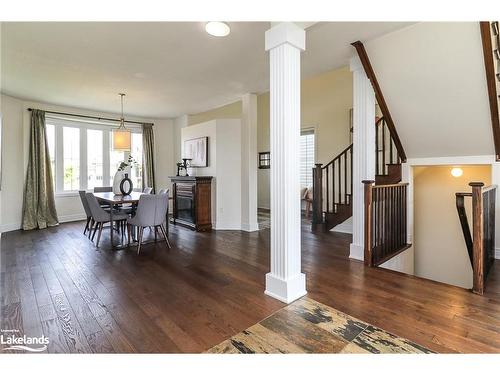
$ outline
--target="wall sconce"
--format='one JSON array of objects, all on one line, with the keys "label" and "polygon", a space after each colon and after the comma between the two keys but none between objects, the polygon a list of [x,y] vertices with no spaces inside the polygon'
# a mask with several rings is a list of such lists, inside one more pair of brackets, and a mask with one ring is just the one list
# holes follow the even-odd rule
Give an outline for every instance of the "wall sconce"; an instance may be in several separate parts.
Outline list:
[{"label": "wall sconce", "polygon": [[269,169],[270,167],[270,152],[259,152],[258,157],[258,168],[261,169]]},{"label": "wall sconce", "polygon": [[463,171],[462,168],[458,167],[455,167],[451,169],[451,174],[452,176],[457,178],[462,176],[463,175]]}]

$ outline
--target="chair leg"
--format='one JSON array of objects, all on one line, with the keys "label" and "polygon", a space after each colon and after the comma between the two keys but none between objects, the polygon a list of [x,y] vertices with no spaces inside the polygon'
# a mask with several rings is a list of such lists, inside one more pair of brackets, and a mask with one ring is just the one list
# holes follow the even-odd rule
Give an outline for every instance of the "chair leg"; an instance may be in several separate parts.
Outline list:
[{"label": "chair leg", "polygon": [[86,222],[86,226],[85,226],[83,234],[85,235],[87,230],[89,229],[90,219],[92,218],[88,217]]},{"label": "chair leg", "polygon": [[131,225],[127,223],[126,222],[127,230],[127,241],[128,241],[127,245],[130,246],[131,230]]},{"label": "chair leg", "polygon": [[155,225],[154,230],[154,241],[157,242],[157,228]]},{"label": "chair leg", "polygon": [[142,242],[143,232],[144,228],[142,227],[138,227],[138,243],[137,254],[141,253],[140,252]]},{"label": "chair leg", "polygon": [[99,231],[96,243],[96,247],[98,248],[99,247],[99,243],[101,235],[103,228],[104,223],[102,222],[98,224],[99,228]]},{"label": "chair leg", "polygon": [[91,239],[91,241],[94,241],[94,237],[95,237],[97,231],[100,224],[101,223],[95,222],[95,225],[93,233]]},{"label": "chair leg", "polygon": [[88,234],[88,238],[90,239],[91,237],[92,231],[94,224],[95,223],[93,218],[91,218],[90,223]]},{"label": "chair leg", "polygon": [[[171,249],[171,245],[169,241],[168,237],[165,230],[161,224],[160,226],[159,226],[162,233],[165,239],[166,244],[169,249]],[[156,228],[155,229],[156,231]]]}]

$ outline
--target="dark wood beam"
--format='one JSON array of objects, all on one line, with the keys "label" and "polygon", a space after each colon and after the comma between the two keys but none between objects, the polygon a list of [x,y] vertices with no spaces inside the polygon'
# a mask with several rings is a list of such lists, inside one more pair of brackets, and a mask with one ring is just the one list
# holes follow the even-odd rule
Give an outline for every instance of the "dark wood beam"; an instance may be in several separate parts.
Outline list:
[{"label": "dark wood beam", "polygon": [[480,24],[480,29],[482,42],[483,54],[489,101],[491,121],[494,143],[495,149],[496,161],[500,161],[500,124],[498,104],[498,99],[496,90],[495,73],[491,32],[490,30],[491,26],[489,21],[482,21]]},{"label": "dark wood beam", "polygon": [[406,162],[407,158],[403,147],[399,137],[391,115],[373,69],[363,44],[360,40],[350,44],[356,49],[356,50],[363,66],[365,72],[372,85],[375,92],[376,99],[381,109],[383,115],[387,123],[387,125],[399,154],[402,162]]}]

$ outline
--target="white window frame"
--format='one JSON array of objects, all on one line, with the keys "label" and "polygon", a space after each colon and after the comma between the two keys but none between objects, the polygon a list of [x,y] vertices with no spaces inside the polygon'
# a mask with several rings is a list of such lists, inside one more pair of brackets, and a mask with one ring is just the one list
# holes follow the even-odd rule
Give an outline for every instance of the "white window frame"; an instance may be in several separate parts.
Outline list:
[{"label": "white window frame", "polygon": [[[80,132],[80,185],[79,190],[89,191],[87,177],[87,165],[88,161],[87,154],[87,130],[103,130],[103,183],[111,180],[110,161],[110,149],[111,133],[112,129],[117,128],[116,124],[76,120],[46,115],[46,125],[55,125],[55,172],[55,196],[73,196],[78,195],[78,190],[64,190],[64,176],[63,127],[79,128]],[[127,128],[133,133],[143,134],[141,125],[135,125],[126,124]],[[130,151],[124,152],[124,162],[129,158]],[[135,187],[133,191],[140,191],[142,187]]]},{"label": "white window frame", "polygon": [[[313,157],[314,159],[313,164],[313,168],[317,160],[317,127],[315,126],[310,126],[306,127],[301,127],[300,132],[300,136],[306,135],[308,135],[303,133],[312,133],[313,135],[313,144],[314,150]],[[302,188],[302,182],[300,179],[301,186]],[[309,185],[312,185],[312,181],[311,179],[311,184]]]}]

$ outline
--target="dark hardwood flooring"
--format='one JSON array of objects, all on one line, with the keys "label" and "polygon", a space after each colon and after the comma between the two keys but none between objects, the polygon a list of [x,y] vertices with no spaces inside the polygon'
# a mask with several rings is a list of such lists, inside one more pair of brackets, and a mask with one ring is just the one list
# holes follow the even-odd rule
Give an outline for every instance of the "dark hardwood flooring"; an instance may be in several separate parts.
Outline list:
[{"label": "dark hardwood flooring", "polygon": [[[99,250],[82,234],[84,224],[79,221],[40,231],[16,231],[2,234],[0,260],[1,283],[0,287],[1,329],[18,329],[17,335],[39,336],[43,333],[50,338],[48,352],[131,352],[202,352],[255,324],[282,308],[284,304],[263,294],[265,274],[269,269],[269,230],[250,233],[231,231],[197,233],[180,227],[170,226],[171,250],[167,250],[163,243],[145,245],[138,256],[133,248],[115,251],[106,248],[109,238],[105,234],[101,240],[102,246]],[[303,269],[306,274],[309,297],[343,312],[438,352],[500,352],[500,270],[497,261],[483,297],[462,289],[377,268],[369,269],[361,263],[347,259],[350,235],[335,233],[313,235],[306,224],[302,231]]]}]

